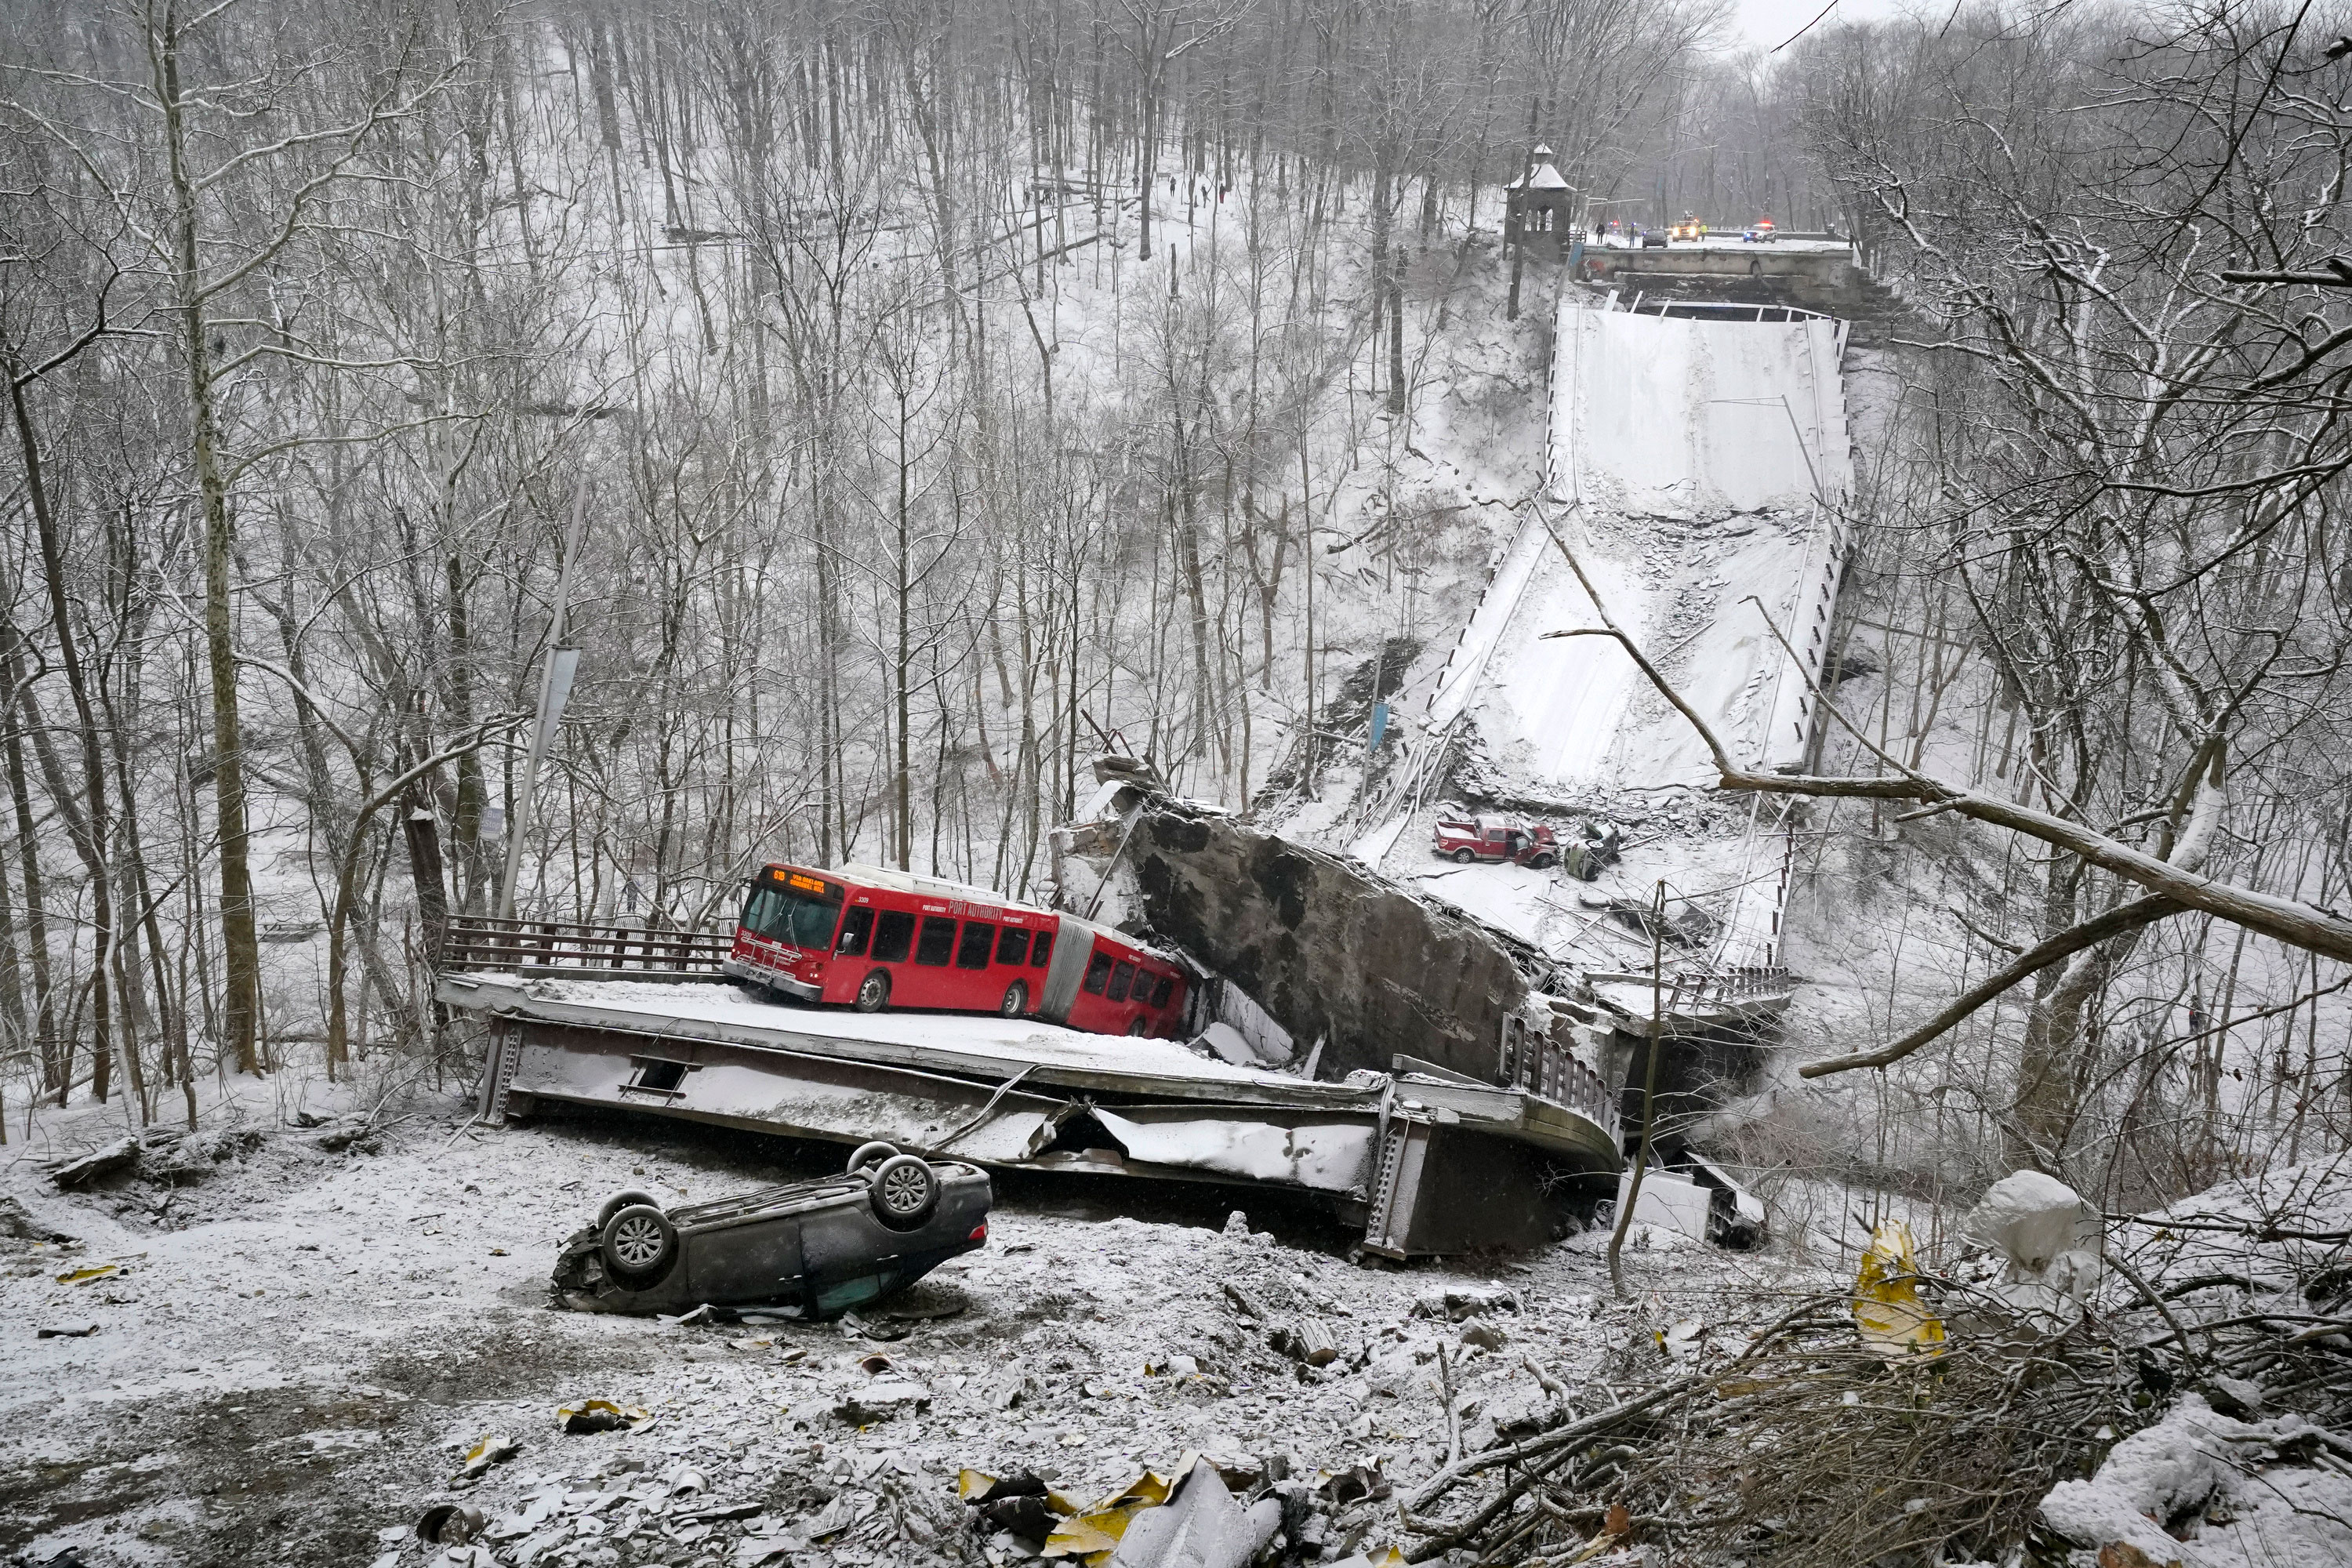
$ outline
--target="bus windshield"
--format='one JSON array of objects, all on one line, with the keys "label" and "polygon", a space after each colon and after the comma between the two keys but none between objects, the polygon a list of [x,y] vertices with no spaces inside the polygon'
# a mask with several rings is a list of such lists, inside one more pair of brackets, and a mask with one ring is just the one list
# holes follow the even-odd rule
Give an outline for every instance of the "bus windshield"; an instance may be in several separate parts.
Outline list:
[{"label": "bus windshield", "polygon": [[[824,952],[829,948],[844,899],[842,889],[810,877],[797,876],[786,880],[757,880],[745,906],[740,924],[753,933],[798,949]],[[815,890],[805,890],[794,883],[808,884]]]}]

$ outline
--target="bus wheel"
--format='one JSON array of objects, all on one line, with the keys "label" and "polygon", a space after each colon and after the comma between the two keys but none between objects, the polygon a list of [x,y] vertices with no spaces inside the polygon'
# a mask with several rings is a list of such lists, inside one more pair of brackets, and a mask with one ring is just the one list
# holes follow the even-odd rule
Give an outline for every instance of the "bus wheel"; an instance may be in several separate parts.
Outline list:
[{"label": "bus wheel", "polygon": [[855,1001],[856,1010],[866,1013],[879,1012],[887,1005],[891,989],[890,978],[887,973],[877,969],[870,973],[860,984]]},{"label": "bus wheel", "polygon": [[1142,1037],[1146,1031],[1145,1020],[1140,1017],[1137,1017],[1131,1021],[1126,1032],[1130,1037]]},{"label": "bus wheel", "polygon": [[1028,1006],[1028,995],[1024,983],[1016,981],[1008,987],[1000,1008],[1001,1015],[1007,1017],[1019,1017],[1026,1013]]}]

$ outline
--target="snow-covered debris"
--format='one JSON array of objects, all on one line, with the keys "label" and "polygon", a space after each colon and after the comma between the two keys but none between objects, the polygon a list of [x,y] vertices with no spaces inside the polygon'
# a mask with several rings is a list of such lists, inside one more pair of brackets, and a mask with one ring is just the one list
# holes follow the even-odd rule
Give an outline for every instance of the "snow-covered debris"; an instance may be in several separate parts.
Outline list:
[{"label": "snow-covered debris", "polygon": [[49,1169],[50,1178],[59,1189],[71,1189],[85,1186],[100,1179],[131,1168],[140,1157],[141,1146],[138,1138],[126,1136],[110,1142],[81,1155],[60,1163]]},{"label": "snow-covered debris", "polygon": [[1995,1332],[2004,1325],[2021,1326],[2030,1339],[2060,1330],[2075,1320],[2102,1274],[2102,1246],[2097,1215],[2073,1188],[2043,1173],[2024,1169],[1996,1182],[1965,1219],[1962,1232],[1978,1245],[1995,1249],[2004,1261],[2002,1278],[1978,1288],[1958,1317],[1960,1327]]},{"label": "snow-covered debris", "polygon": [[[0,1318],[11,1374],[0,1383],[0,1472],[58,1478],[0,1505],[0,1524],[43,1552],[148,1539],[156,1562],[208,1560],[268,1539],[277,1560],[424,1566],[450,1547],[415,1539],[418,1516],[439,1504],[478,1509],[485,1530],[454,1549],[501,1568],[656,1562],[730,1567],[831,1555],[837,1567],[982,1562],[994,1532],[971,1537],[956,1472],[1032,1473],[1070,1499],[1097,1498],[1145,1468],[1170,1475],[1188,1451],[1210,1455],[1241,1503],[1266,1486],[1291,1486],[1299,1531],[1375,1557],[1401,1538],[1391,1506],[1324,1497],[1317,1479],[1366,1467],[1411,1486],[1445,1463],[1449,1381],[1465,1446],[1548,1419],[1527,1356],[1571,1392],[1600,1377],[1612,1347],[1647,1344],[1648,1293],[1714,1295],[1716,1276],[1693,1257],[1648,1253],[1633,1260],[1644,1301],[1596,1307],[1599,1260],[1557,1248],[1521,1259],[1372,1269],[1341,1260],[1349,1237],[1276,1206],[1223,1227],[1232,1205],[1203,1190],[1117,1188],[1152,1217],[1082,1217],[1001,1195],[986,1248],[950,1262],[919,1298],[881,1300],[838,1322],[675,1323],[546,1309],[547,1258],[599,1194],[633,1186],[683,1203],[778,1178],[779,1145],[661,1124],[551,1124],[467,1131],[452,1102],[388,1119],[380,1154],[325,1153],[299,1128],[263,1132],[160,1217],[143,1176],[115,1191],[59,1194],[32,1162],[0,1168],[0,1187],[43,1226],[83,1235],[85,1246],[1,1242]],[[1274,1335],[1313,1319],[1336,1352],[1322,1366],[1289,1358]],[[509,1437],[518,1451],[458,1489],[448,1479],[486,1433]],[[572,1436],[559,1415],[593,1395],[629,1415],[617,1429]],[[1508,1338],[1500,1352],[1459,1342],[1460,1323],[1502,1322]],[[89,1339],[35,1339],[58,1322],[100,1327]],[[56,1276],[114,1264],[84,1286]]]},{"label": "snow-covered debris", "polygon": [[1180,1479],[1165,1503],[1135,1516],[1110,1558],[1110,1568],[1244,1568],[1273,1540],[1282,1524],[1282,1504],[1273,1497],[1261,1499],[1245,1509],[1236,1502],[1216,1468],[1197,1461]]},{"label": "snow-covered debris", "polygon": [[1994,1184],[1969,1214],[1964,1226],[1968,1235],[1981,1245],[1998,1248],[2007,1257],[2011,1279],[2038,1279],[2047,1274],[2063,1253],[2080,1250],[2095,1255],[2098,1247],[2096,1221],[2079,1194],[2065,1184],[2041,1172],[2023,1169]]},{"label": "snow-covered debris", "polygon": [[2042,1518],[2054,1531],[2094,1552],[2120,1541],[2157,1563],[2180,1563],[2184,1568],[2252,1568],[2352,1562],[2352,1442],[2294,1416],[2251,1424],[2217,1414],[2203,1398],[2191,1394],[2162,1421],[2119,1442],[2090,1480],[2061,1482],[2042,1504]]}]

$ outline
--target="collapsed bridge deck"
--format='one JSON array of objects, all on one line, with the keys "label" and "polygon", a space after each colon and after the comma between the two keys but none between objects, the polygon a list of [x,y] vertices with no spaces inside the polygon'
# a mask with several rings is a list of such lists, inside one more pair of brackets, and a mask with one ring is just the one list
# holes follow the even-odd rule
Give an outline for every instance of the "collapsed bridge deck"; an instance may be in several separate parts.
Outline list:
[{"label": "collapsed bridge deck", "polygon": [[1484,1083],[1400,1057],[1396,1073],[1335,1084],[1207,1059],[1172,1041],[1087,1035],[1023,1018],[905,1013],[861,1014],[754,1001],[731,985],[706,982],[533,977],[523,973],[447,970],[436,991],[444,1004],[484,1016],[494,1036],[482,1106],[492,1117],[526,1113],[539,1103],[609,1106],[793,1137],[854,1143],[874,1138],[999,1168],[1270,1185],[1322,1195],[1342,1217],[1365,1224],[1367,1248],[1396,1256],[1541,1241],[1555,1220],[1544,1192],[1562,1171],[1606,1175],[1621,1166],[1615,1110],[1600,1079],[1557,1074],[1541,1081],[1557,1096]]}]

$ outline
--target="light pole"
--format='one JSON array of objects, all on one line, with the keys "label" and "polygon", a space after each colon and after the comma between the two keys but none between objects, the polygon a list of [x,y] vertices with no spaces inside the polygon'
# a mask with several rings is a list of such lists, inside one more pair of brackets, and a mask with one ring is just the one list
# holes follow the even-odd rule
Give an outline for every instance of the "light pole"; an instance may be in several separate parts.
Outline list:
[{"label": "light pole", "polygon": [[585,527],[589,488],[583,480],[577,488],[547,635],[550,648],[543,668],[537,714],[524,773],[507,826],[506,858],[494,916],[500,921],[513,920],[523,845],[538,773],[551,746],[572,687],[580,650],[563,644],[567,602]]}]

